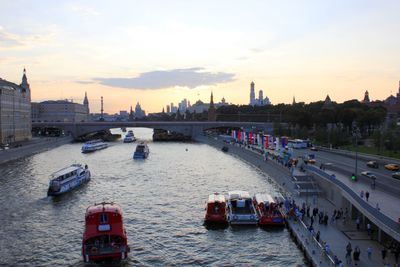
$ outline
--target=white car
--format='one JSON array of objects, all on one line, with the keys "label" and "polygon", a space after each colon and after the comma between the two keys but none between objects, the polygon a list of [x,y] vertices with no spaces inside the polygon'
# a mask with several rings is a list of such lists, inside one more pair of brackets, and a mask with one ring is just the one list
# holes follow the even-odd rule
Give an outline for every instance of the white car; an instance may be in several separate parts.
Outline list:
[{"label": "white car", "polygon": [[372,172],[368,171],[365,171],[361,172],[362,175],[372,179],[376,179],[376,177]]}]

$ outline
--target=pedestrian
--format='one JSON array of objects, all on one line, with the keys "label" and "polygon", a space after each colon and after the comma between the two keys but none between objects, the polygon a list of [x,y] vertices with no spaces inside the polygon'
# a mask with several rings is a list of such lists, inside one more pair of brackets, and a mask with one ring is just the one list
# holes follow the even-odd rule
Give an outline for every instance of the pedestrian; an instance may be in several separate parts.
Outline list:
[{"label": "pedestrian", "polygon": [[352,247],[350,241],[346,246],[346,262],[347,264],[351,264],[352,261],[351,258]]},{"label": "pedestrian", "polygon": [[314,221],[314,216],[311,216],[310,220],[311,224],[311,227],[313,225]]},{"label": "pedestrian", "polygon": [[370,261],[372,256],[372,251],[373,251],[371,247],[370,246],[367,248],[367,252],[368,258]]},{"label": "pedestrian", "polygon": [[371,236],[371,227],[370,223],[367,223],[367,230],[368,236]]},{"label": "pedestrian", "polygon": [[316,240],[319,244],[320,236],[320,231],[318,231],[315,237]]},{"label": "pedestrian", "polygon": [[360,220],[358,216],[356,220],[357,231],[361,230],[360,229]]},{"label": "pedestrian", "polygon": [[387,251],[385,247],[384,246],[381,252],[382,260],[385,265],[385,259],[387,255]]},{"label": "pedestrian", "polygon": [[356,246],[354,251],[353,254],[353,258],[355,265],[356,266],[357,266],[360,259],[360,256],[361,252],[358,246]]},{"label": "pedestrian", "polygon": [[369,196],[370,195],[369,191],[366,191],[365,195],[366,199],[367,203],[368,202]]}]

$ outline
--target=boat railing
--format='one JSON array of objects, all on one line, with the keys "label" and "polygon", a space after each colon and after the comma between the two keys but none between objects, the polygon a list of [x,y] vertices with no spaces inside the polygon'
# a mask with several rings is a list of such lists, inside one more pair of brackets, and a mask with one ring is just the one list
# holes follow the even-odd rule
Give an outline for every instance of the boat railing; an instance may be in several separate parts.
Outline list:
[{"label": "boat railing", "polygon": [[85,254],[90,255],[101,255],[115,253],[128,252],[128,247],[127,245],[115,243],[116,244],[112,244],[104,245],[106,244],[100,245],[95,245],[97,244],[89,245],[85,245]]}]

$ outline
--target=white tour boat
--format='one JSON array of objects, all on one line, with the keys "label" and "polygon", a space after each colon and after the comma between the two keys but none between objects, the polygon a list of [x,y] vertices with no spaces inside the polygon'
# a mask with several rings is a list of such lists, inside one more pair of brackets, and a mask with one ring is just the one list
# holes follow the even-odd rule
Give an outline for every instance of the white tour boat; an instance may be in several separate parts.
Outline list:
[{"label": "white tour boat", "polygon": [[99,139],[98,140],[94,140],[86,142],[82,147],[82,153],[89,153],[98,150],[103,149],[108,147],[108,144]]},{"label": "white tour boat", "polygon": [[258,217],[254,206],[253,201],[249,193],[245,191],[232,191],[228,193],[228,220],[230,224],[258,224]]},{"label": "white tour boat", "polygon": [[87,165],[83,166],[80,164],[73,164],[70,166],[62,169],[52,174],[52,178],[49,183],[48,196],[56,196],[67,192],[84,183],[89,182],[91,175]]}]

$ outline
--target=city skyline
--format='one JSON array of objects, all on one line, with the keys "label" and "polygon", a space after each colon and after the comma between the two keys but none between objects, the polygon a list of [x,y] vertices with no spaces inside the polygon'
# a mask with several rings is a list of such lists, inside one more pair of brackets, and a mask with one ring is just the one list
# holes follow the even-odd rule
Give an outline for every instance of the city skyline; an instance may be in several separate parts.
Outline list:
[{"label": "city skyline", "polygon": [[225,1],[193,3],[151,1],[134,3],[121,1],[118,6],[104,1],[93,3],[81,1],[55,3],[51,1],[30,2],[20,1],[4,1],[0,13],[4,19],[0,26],[0,78],[13,82],[19,82],[22,69],[26,67],[32,91],[32,101],[36,102],[51,99],[75,99],[81,102],[86,91],[88,95],[92,112],[100,112],[100,96],[104,96],[105,111],[111,113],[128,109],[138,101],[147,112],[158,112],[169,103],[177,103],[186,98],[193,104],[197,98],[207,102],[212,91],[216,100],[224,98],[235,104],[248,104],[249,84],[254,80],[257,90],[263,90],[273,104],[292,102],[294,95],[297,102],[311,102],[323,100],[328,94],[333,101],[340,102],[351,99],[363,100],[365,90],[369,91],[371,100],[382,100],[397,92],[400,69],[397,48],[400,42],[397,32],[399,3],[392,1],[377,2],[371,1],[360,1],[327,3],[306,1],[273,3],[252,1],[240,4]]}]

